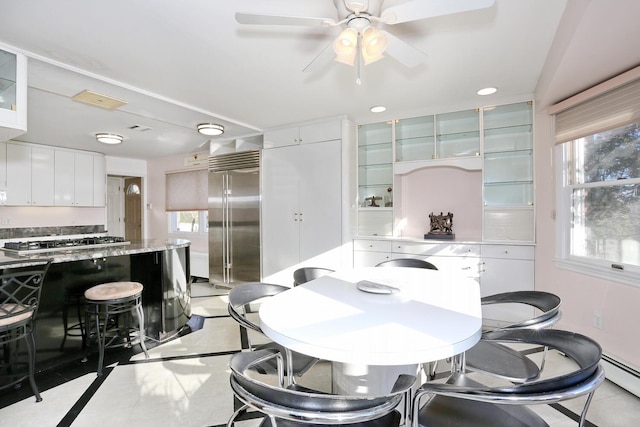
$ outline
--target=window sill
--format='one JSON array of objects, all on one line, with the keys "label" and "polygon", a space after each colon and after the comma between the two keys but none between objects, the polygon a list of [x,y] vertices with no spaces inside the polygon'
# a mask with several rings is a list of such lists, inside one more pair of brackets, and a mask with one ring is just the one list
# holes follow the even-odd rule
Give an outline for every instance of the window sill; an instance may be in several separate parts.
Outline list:
[{"label": "window sill", "polygon": [[594,277],[636,287],[640,287],[640,275],[637,271],[623,270],[618,270],[602,265],[593,264],[593,262],[585,262],[556,258],[554,261],[555,265],[559,268]]}]

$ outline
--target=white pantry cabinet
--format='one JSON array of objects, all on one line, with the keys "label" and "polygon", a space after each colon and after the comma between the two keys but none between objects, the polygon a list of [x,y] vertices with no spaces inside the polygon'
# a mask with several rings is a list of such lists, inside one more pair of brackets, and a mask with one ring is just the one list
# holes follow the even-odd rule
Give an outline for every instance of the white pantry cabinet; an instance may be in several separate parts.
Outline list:
[{"label": "white pantry cabinet", "polygon": [[[292,283],[293,270],[303,265],[340,269],[342,262],[342,176],[342,140],[338,131],[338,139],[319,142],[300,142],[294,145],[275,144],[274,148],[264,149],[262,155],[262,276],[265,281],[287,285]],[[328,129],[340,128],[340,120],[326,124]]]}]

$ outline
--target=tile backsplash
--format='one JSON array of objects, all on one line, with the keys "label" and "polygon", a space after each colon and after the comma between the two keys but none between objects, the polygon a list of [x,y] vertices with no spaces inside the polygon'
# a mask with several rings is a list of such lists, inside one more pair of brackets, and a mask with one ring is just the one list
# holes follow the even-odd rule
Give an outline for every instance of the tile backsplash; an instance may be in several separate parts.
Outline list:
[{"label": "tile backsplash", "polygon": [[38,237],[59,236],[81,235],[88,234],[97,234],[105,232],[105,227],[102,223],[101,225],[64,226],[46,227],[7,228],[0,229],[0,240]]}]

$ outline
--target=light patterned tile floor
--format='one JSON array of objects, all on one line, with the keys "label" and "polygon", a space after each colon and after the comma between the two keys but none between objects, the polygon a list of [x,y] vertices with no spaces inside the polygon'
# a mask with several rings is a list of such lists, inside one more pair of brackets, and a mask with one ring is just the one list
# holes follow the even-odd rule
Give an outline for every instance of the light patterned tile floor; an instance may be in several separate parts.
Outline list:
[{"label": "light patterned tile floor", "polygon": [[[229,353],[240,349],[239,327],[227,314],[226,290],[210,288],[207,283],[194,283],[193,313],[205,317],[203,328],[150,349],[150,359],[146,362],[141,354],[134,356],[129,363],[117,365],[105,377],[101,385],[94,374],[85,375],[54,388],[42,391],[43,401],[36,404],[32,397],[0,409],[0,425],[13,427],[28,426],[56,426],[91,427],[115,425],[201,427],[225,425],[233,410],[233,400],[228,381],[228,367]],[[607,380],[597,391],[588,413],[588,421],[599,427],[625,427],[637,425],[640,418],[640,400]],[[320,363],[304,376],[301,383],[327,389],[330,378],[330,364]],[[535,409],[553,427],[575,426],[576,422],[554,408],[541,404]],[[545,370],[566,363],[563,356],[550,353]],[[584,398],[562,403],[567,408],[575,412],[580,411]],[[238,427],[253,427],[259,424],[255,420],[238,423]],[[439,370],[444,372],[448,367],[440,363]],[[90,399],[82,399],[86,392]],[[80,401],[87,403],[79,406]]]}]

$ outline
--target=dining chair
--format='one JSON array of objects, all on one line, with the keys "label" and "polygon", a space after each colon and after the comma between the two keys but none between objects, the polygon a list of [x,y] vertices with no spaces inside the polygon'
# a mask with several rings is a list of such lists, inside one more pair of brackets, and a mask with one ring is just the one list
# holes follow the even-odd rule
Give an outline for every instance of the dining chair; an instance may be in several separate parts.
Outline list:
[{"label": "dining chair", "polygon": [[376,265],[376,267],[400,267],[421,268],[435,270],[439,269],[433,264],[427,261],[419,259],[409,258],[399,258],[381,262]]},{"label": "dining chair", "polygon": [[310,281],[334,272],[334,270],[326,268],[318,267],[303,267],[294,271],[293,276],[294,279],[293,286],[297,286]]},{"label": "dining chair", "polygon": [[[292,351],[274,342],[270,342],[255,346],[251,342],[248,332],[250,330],[263,334],[261,327],[250,319],[248,315],[255,312],[251,306],[256,305],[265,299],[291,289],[284,286],[259,282],[251,282],[235,285],[230,291],[228,297],[228,311],[230,315],[241,326],[241,339],[246,339],[247,347],[251,350],[269,348],[278,350],[285,355],[285,372],[290,384],[296,383],[294,377],[303,375],[318,362],[316,358]],[[277,373],[277,366],[273,360],[269,360],[253,367],[262,373]]]},{"label": "dining chair", "polygon": [[[411,388],[415,382],[415,377],[410,375],[400,375],[390,393],[380,396],[356,396],[331,394],[295,384],[283,388],[283,376],[282,372],[283,358],[281,353],[274,349],[264,349],[251,352],[243,352],[232,354],[229,365],[231,370],[230,384],[234,394],[244,405],[234,412],[228,422],[227,427],[233,426],[240,414],[250,408],[265,414],[260,426],[296,427],[318,425],[347,425],[353,427],[367,427],[398,426],[405,421],[396,409],[410,392]],[[279,367],[278,384],[272,384],[255,377],[252,373],[252,366],[261,365],[269,361],[275,361]]]},{"label": "dining chair", "polygon": [[[509,346],[483,339],[465,353],[465,368],[500,377],[513,382],[523,382],[530,381],[538,377],[544,367],[547,351],[546,346],[543,350],[543,356],[539,366],[521,352]],[[537,312],[534,316],[513,322],[507,322],[489,318],[483,314],[483,332],[506,330],[520,330],[527,329],[538,330],[552,327],[558,322],[561,316],[560,307],[561,299],[552,293],[540,291],[513,291],[486,296],[480,300],[483,307],[500,304],[519,304],[533,307]]]},{"label": "dining chair", "polygon": [[[2,372],[8,379],[3,381],[0,389],[18,385],[27,377],[37,402],[43,401],[35,382],[35,341],[34,336],[36,324],[35,320],[40,302],[40,296],[45,276],[51,264],[52,260],[43,260],[41,261],[30,261],[27,267],[24,262],[17,263],[15,268],[5,264],[0,272],[0,347],[4,352]],[[28,370],[25,372],[19,369],[17,359],[20,355],[18,344],[23,340],[26,346]]]},{"label": "dining chair", "polygon": [[[566,357],[567,361],[555,370],[557,374],[525,383],[487,386],[470,377],[481,374],[459,372],[453,373],[445,383],[427,382],[420,386],[414,395],[412,419],[414,427],[441,427],[454,425],[458,427],[476,426],[509,427],[536,427],[549,425],[527,405],[554,403],[587,395],[580,417],[578,425],[582,427],[594,393],[605,379],[605,374],[600,362],[602,351],[598,343],[586,336],[568,331],[549,329],[529,330],[507,330],[487,333],[484,339],[492,342],[541,345],[556,350]],[[421,404],[426,396],[430,398]]]}]

